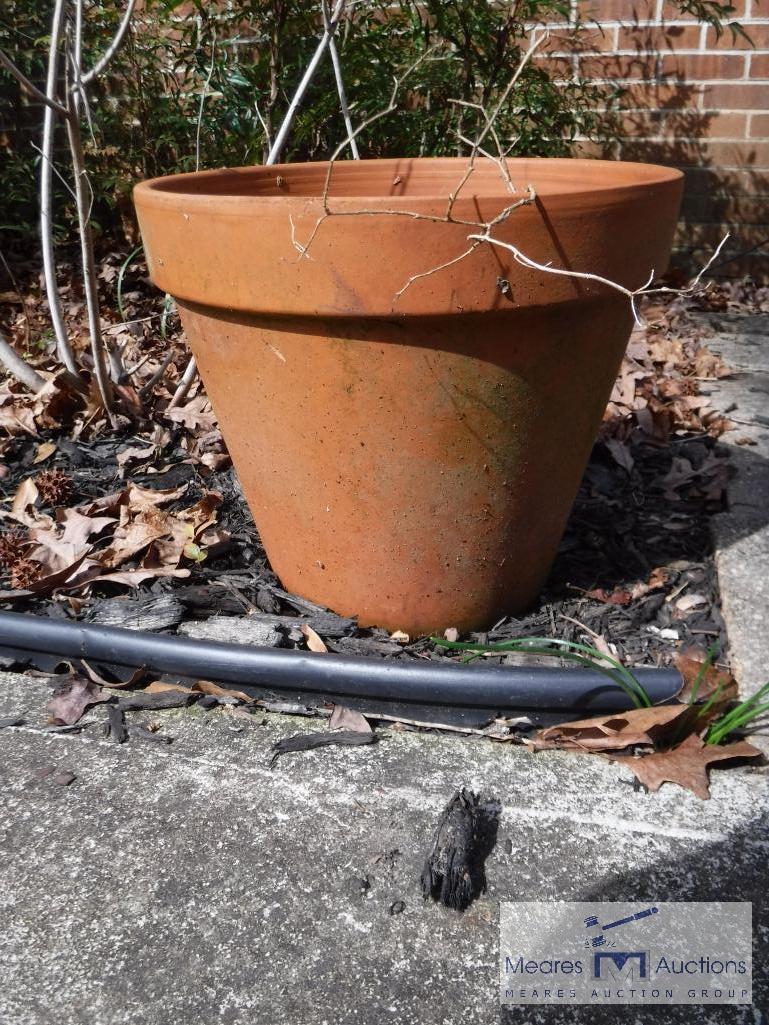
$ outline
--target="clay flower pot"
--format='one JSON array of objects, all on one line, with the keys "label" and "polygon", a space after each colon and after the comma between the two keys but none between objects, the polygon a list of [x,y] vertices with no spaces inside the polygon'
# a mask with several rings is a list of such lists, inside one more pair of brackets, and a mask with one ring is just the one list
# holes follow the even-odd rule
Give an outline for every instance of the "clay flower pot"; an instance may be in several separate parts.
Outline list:
[{"label": "clay flower pot", "polygon": [[[503,614],[520,612],[536,599],[551,565],[632,327],[628,299],[603,285],[524,268],[508,251],[482,243],[460,260],[478,229],[456,221],[488,222],[511,204],[511,196],[494,164],[483,160],[462,187],[446,224],[447,201],[468,168],[466,159],[342,161],[334,166],[324,218],[325,163],[254,167],[172,176],[139,184],[135,199],[152,280],[175,297],[185,330],[272,565],[287,589],[361,621],[418,634],[447,627],[482,628]],[[657,166],[586,160],[511,160],[517,200],[532,184],[538,197],[494,228],[494,236],[513,244],[534,261],[605,276],[633,289],[667,265],[682,189],[681,173]]]}]

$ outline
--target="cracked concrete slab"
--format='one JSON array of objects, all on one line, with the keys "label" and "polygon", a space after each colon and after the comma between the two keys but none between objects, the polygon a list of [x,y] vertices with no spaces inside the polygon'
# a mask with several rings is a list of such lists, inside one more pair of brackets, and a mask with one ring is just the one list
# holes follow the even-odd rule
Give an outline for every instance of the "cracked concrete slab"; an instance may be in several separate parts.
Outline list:
[{"label": "cracked concrete slab", "polygon": [[[0,717],[26,711],[26,725],[3,730],[0,919],[0,1022],[16,1025],[183,1025],[292,1022],[301,1025],[556,1023],[646,1022],[745,1025],[760,1020],[753,1008],[649,1008],[630,1016],[618,1008],[500,1009],[497,992],[499,901],[548,899],[601,900],[753,900],[759,953],[766,962],[769,769],[714,770],[710,802],[669,786],[653,796],[633,791],[628,772],[600,758],[553,752],[531,755],[521,748],[474,738],[386,730],[373,747],[331,748],[285,756],[269,769],[270,745],[280,737],[326,727],[319,721],[268,715],[252,724],[223,711],[176,710],[135,716],[158,722],[175,740],[169,747],[133,740],[122,746],[103,739],[95,726],[78,735],[41,733],[47,686],[42,680],[5,673],[0,678]],[[422,901],[418,880],[437,817],[456,787],[464,782],[503,802],[497,846],[486,864],[488,892],[463,915]],[[52,767],[77,774],[67,788],[36,776],[37,768]],[[766,974],[759,967],[756,1009],[769,1004]]]}]

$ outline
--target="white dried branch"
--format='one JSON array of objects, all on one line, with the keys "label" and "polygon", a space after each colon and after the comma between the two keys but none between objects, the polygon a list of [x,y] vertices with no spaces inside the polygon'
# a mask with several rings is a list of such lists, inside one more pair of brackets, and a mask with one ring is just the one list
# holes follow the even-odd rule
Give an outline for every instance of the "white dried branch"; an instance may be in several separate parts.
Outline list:
[{"label": "white dried branch", "polygon": [[43,104],[51,108],[62,116],[67,116],[67,109],[55,99],[38,89],[10,59],[1,49],[0,51],[0,65],[12,74],[17,80],[23,89],[30,97]]},{"label": "white dried branch", "polygon": [[543,264],[529,258],[514,245],[492,237],[488,231],[482,234],[468,236],[468,240],[491,244],[511,253],[516,262],[527,268],[544,273],[576,279],[590,281],[603,285],[628,297],[632,314],[637,325],[643,328],[644,322],[638,312],[636,302],[638,298],[648,295],[666,293],[682,296],[691,295],[698,289],[702,277],[717,258],[729,237],[729,233],[723,238],[707,263],[689,285],[678,289],[666,286],[650,287],[656,274],[653,268],[644,285],[634,289],[630,289],[613,280],[591,272],[577,271],[554,267],[549,263]]},{"label": "white dried branch", "polygon": [[360,155],[353,130],[344,84],[340,59],[330,21],[330,14],[326,0],[322,0],[321,6],[326,30],[329,35],[329,54],[332,62],[341,110],[353,159],[360,160]]},{"label": "white dried branch", "polygon": [[290,102],[289,107],[272,145],[265,163],[270,165],[278,162],[295,116],[307,89],[328,47],[332,35],[335,31],[344,12],[346,0],[337,0],[325,27],[323,35],[315,52]]},{"label": "white dried branch", "polygon": [[207,75],[201,91],[196,131],[195,156],[195,171],[197,172],[200,168],[200,150],[202,123],[205,103],[215,67],[216,47],[216,33],[214,29],[213,33],[211,49],[211,60]]},{"label": "white dried branch", "polygon": [[[73,106],[73,116],[68,117],[66,123],[69,144],[73,166],[84,291],[89,329],[91,351],[98,388],[105,411],[110,412],[113,404],[112,391],[105,354],[106,342],[102,335],[96,271],[90,219],[91,191],[86,171],[79,120]],[[73,88],[69,93],[74,104],[76,92]]]},{"label": "white dried branch", "polygon": [[104,71],[120,47],[128,29],[137,0],[128,0],[127,7],[119,26],[112,41],[105,52],[92,68],[82,74],[81,81],[83,85],[88,84]]},{"label": "white dried branch", "polygon": [[15,350],[0,331],[0,361],[10,373],[29,389],[35,393],[41,390],[46,383],[45,379],[36,372]]},{"label": "white dried branch", "polygon": [[179,406],[185,399],[196,376],[197,366],[194,355],[189,361],[177,388],[167,408],[170,409]]},{"label": "white dried branch", "polygon": [[[472,242],[470,247],[454,258],[410,277],[403,287],[395,293],[396,302],[414,282],[439,272],[463,260],[470,255],[482,244],[493,227],[507,219],[513,211],[523,206],[532,204],[537,197],[533,187],[529,185],[525,196],[508,206],[491,221],[485,224],[483,235],[470,235],[467,240]],[[446,223],[459,223],[448,216],[435,219]]]},{"label": "white dried branch", "polygon": [[[140,388],[138,393],[140,400],[148,396],[154,387],[164,376],[175,355],[175,351],[172,347],[163,360],[148,380]],[[130,372],[135,373],[139,368],[139,364]]]},{"label": "white dried branch", "polygon": [[395,294],[396,300],[401,297],[412,284],[419,280],[437,273],[454,265],[460,262],[473,253],[480,245],[481,241],[474,241],[472,245],[466,250],[457,256],[441,264],[419,273],[412,275],[400,289]]},{"label": "white dried branch", "polygon": [[[45,287],[59,358],[69,373],[79,380],[82,380],[66,330],[57,281],[53,237],[52,204],[53,200],[52,180],[54,125],[54,116],[57,111],[47,102],[44,112],[41,148],[40,191],[40,229]],[[54,101],[56,96],[65,0],[56,0],[51,25],[48,66],[45,93],[48,100]]]}]

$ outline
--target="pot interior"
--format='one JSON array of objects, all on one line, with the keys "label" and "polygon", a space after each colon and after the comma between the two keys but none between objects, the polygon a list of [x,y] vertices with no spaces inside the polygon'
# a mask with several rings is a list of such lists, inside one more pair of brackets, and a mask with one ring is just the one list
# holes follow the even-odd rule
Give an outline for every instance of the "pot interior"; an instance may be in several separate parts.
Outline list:
[{"label": "pot interior", "polygon": [[[329,178],[330,163],[324,162],[225,169],[165,177],[147,183],[153,191],[182,195],[279,198],[288,196],[318,198],[327,190],[329,196],[377,199],[403,197],[444,198],[461,186],[461,196],[505,197],[510,195],[509,188],[497,166],[491,160],[479,158],[467,177],[469,162],[466,158],[406,158],[335,162]],[[529,182],[533,182],[539,196],[569,195],[663,183],[677,180],[682,175],[677,170],[656,165],[625,162],[562,158],[514,158],[507,161],[511,181],[517,192],[524,194]]]}]

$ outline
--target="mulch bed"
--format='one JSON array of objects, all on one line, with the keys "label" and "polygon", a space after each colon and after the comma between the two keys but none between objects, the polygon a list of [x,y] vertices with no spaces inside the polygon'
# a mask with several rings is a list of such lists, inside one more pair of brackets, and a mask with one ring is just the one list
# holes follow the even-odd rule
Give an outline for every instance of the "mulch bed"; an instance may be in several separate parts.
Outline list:
[{"label": "mulch bed", "polygon": [[[97,517],[94,504],[134,483],[144,490],[184,490],[163,507],[170,525],[216,492],[221,498],[204,525],[196,512],[188,546],[157,538],[119,562],[113,550],[108,570],[131,577],[129,581],[97,580],[94,569],[81,587],[42,588],[39,594],[20,595],[18,583],[28,581],[6,562],[1,608],[96,622],[124,622],[129,609],[137,613],[133,625],[172,630],[183,620],[250,614],[274,617],[284,647],[307,646],[297,621],[309,622],[332,651],[378,657],[452,658],[425,639],[396,640],[383,630],[364,630],[284,591],[269,565],[204,395],[194,389],[183,408],[168,412],[166,407],[186,361],[174,317],[166,324],[167,339],[158,336],[160,299],[147,285],[145,268],[138,261],[129,268],[121,301],[128,326],[122,325],[114,303],[114,283],[121,256],[111,253],[101,267],[106,317],[111,318],[130,364],[146,359],[125,389],[124,412],[111,427],[86,401],[65,398],[54,388],[45,400],[32,401],[15,383],[6,383],[0,396],[0,421],[6,437],[0,440],[0,506],[7,514],[25,481],[55,467],[67,475],[66,500],[49,502],[40,494],[26,509],[27,523],[6,519],[5,531],[33,531],[40,516],[44,531],[58,531],[64,510],[78,509]],[[720,612],[708,522],[725,508],[729,458],[718,438],[733,425],[700,395],[699,383],[729,372],[708,349],[686,303],[675,299],[646,307],[647,328],[636,330],[541,602],[526,616],[505,619],[470,639],[491,642],[533,635],[596,643],[628,664],[668,665],[680,647],[717,645],[724,661],[728,644]],[[2,294],[0,326],[23,351],[33,350],[39,371],[52,367],[51,342],[46,332],[45,307],[33,281]],[[706,308],[753,311],[769,309],[767,293],[744,284],[712,289]],[[170,344],[179,348],[163,382],[148,399],[138,400],[139,390],[163,359]],[[67,296],[67,313],[76,336],[85,315],[73,284]],[[119,515],[130,525],[147,512],[125,497]],[[96,564],[110,547],[103,534],[88,541]],[[56,568],[51,555],[44,572]],[[169,575],[148,572],[154,565]]]}]

